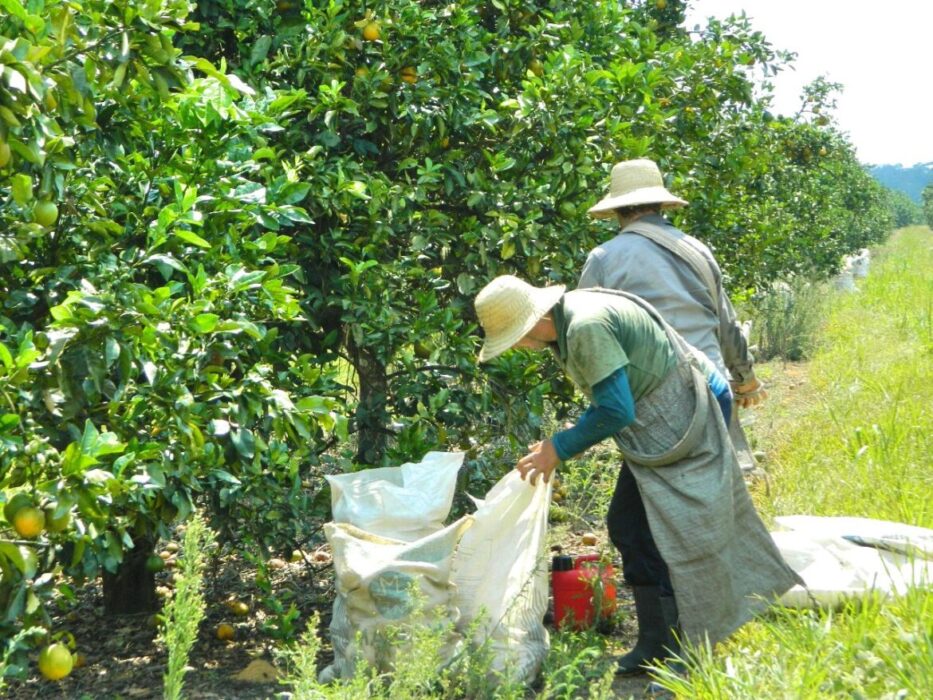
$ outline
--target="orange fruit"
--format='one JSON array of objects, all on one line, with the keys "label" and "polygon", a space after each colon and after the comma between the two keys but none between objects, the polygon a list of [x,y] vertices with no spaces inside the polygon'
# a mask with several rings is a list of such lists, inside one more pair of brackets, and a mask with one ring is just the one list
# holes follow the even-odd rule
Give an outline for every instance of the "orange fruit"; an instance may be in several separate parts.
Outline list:
[{"label": "orange fruit", "polygon": [[54,503],[47,506],[44,510],[46,528],[48,532],[53,533],[61,532],[67,529],[71,521],[71,515],[70,511],[65,511],[61,516],[57,517],[54,515],[57,509],[58,505]]},{"label": "orange fruit", "polygon": [[232,625],[225,623],[220,623],[216,629],[216,635],[219,640],[224,641],[232,641],[235,636],[235,630]]},{"label": "orange fruit", "polygon": [[87,658],[85,654],[81,652],[76,652],[74,655],[74,668],[81,668],[87,665]]},{"label": "orange fruit", "polygon": [[417,71],[413,66],[408,66],[401,69],[401,80],[410,84],[413,84],[417,82]]},{"label": "orange fruit", "polygon": [[250,609],[248,604],[242,601],[235,600],[227,603],[229,608],[235,615],[240,616],[245,616],[249,614]]},{"label": "orange fruit", "polygon": [[69,675],[72,670],[74,664],[74,660],[71,653],[65,645],[60,643],[54,643],[45,647],[40,653],[38,661],[38,666],[41,673],[47,680],[57,681]]},{"label": "orange fruit", "polygon": [[380,25],[376,22],[369,22],[363,27],[362,34],[363,38],[367,41],[378,41],[381,37]]},{"label": "orange fruit", "polygon": [[3,514],[7,521],[12,524],[14,517],[19,510],[25,507],[35,505],[32,499],[28,494],[20,492],[15,494],[12,498],[7,501],[3,508]]},{"label": "orange fruit", "polygon": [[9,145],[0,141],[0,168],[4,167],[8,164],[11,159],[11,149]]},{"label": "orange fruit", "polygon": [[36,204],[33,214],[36,222],[45,227],[50,227],[56,223],[59,214],[57,205],[52,202],[44,199]]},{"label": "orange fruit", "polygon": [[543,75],[544,71],[544,67],[540,60],[534,58],[528,65],[529,70],[535,75],[539,77]]},{"label": "orange fruit", "polygon": [[165,561],[160,556],[153,554],[148,557],[145,564],[148,572],[155,573],[164,570],[165,566]]},{"label": "orange fruit", "polygon": [[32,506],[28,506],[20,509],[14,516],[12,524],[17,533],[24,538],[31,539],[37,537],[42,531],[45,525],[45,514],[40,510]]}]

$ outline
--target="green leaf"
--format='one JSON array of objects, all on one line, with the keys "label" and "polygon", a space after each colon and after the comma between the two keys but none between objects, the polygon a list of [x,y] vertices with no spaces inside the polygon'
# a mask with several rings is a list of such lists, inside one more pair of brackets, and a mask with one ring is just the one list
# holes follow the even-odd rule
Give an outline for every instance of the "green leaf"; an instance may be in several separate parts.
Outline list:
[{"label": "green leaf", "polygon": [[220,319],[219,315],[212,313],[201,313],[194,318],[193,323],[196,330],[201,333],[210,333],[215,329]]},{"label": "green leaf", "polygon": [[21,20],[26,20],[27,14],[22,4],[17,0],[0,0],[0,5],[4,8],[11,14]]},{"label": "green leaf", "polygon": [[12,195],[14,199],[18,204],[23,205],[32,200],[33,196],[33,186],[32,179],[27,175],[21,173],[14,175],[11,179],[11,185]]},{"label": "green leaf", "polygon": [[239,429],[231,432],[231,439],[237,451],[245,458],[250,459],[255,455],[255,439],[252,432],[248,429]]},{"label": "green leaf", "polygon": [[14,364],[12,355],[6,346],[0,341],[0,360],[7,369],[13,368]]},{"label": "green leaf", "polygon": [[240,485],[241,481],[236,477],[228,472],[220,469],[216,469],[211,472],[212,476],[217,479],[228,483],[236,485]]},{"label": "green leaf", "polygon": [[37,567],[37,560],[35,552],[29,547],[16,545],[10,542],[0,541],[0,553],[10,560],[23,575],[27,579],[32,578],[35,574]]},{"label": "green leaf", "polygon": [[17,426],[21,421],[19,415],[10,413],[0,415],[0,429],[5,430]]},{"label": "green leaf", "polygon": [[250,63],[254,65],[263,61],[267,57],[272,41],[272,37],[268,35],[261,35],[253,46],[250,55]]},{"label": "green leaf", "polygon": [[210,243],[200,236],[190,231],[183,229],[175,229],[172,233],[177,237],[193,245],[206,249],[210,249],[211,247]]}]

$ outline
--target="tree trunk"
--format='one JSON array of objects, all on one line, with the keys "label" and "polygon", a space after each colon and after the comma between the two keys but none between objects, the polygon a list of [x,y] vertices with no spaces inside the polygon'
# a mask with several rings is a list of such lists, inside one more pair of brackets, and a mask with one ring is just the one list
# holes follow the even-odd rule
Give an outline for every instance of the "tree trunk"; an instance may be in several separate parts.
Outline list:
[{"label": "tree trunk", "polygon": [[356,458],[357,463],[372,465],[380,464],[387,447],[387,427],[386,394],[388,386],[385,366],[375,353],[369,349],[358,345],[351,337],[348,344],[348,348],[351,360],[357,372],[359,381],[359,404],[356,411],[356,418],[358,429],[358,444]]},{"label": "tree trunk", "polygon": [[115,573],[105,571],[103,575],[103,589],[105,614],[112,615],[158,612],[159,604],[155,590],[155,575],[146,566],[147,558],[153,553],[154,541],[141,537],[134,537],[134,548],[126,551],[123,560]]}]

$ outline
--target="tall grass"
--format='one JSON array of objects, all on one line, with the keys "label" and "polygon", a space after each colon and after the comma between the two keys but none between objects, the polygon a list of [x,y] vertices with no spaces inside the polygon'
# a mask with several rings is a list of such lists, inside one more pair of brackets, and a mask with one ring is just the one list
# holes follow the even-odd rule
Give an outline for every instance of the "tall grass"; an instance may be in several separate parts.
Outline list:
[{"label": "tall grass", "polygon": [[[871,274],[856,293],[831,297],[820,342],[809,368],[807,385],[790,410],[784,411],[768,435],[772,462],[770,499],[755,493],[765,515],[798,513],[871,517],[933,528],[933,471],[930,454],[933,431],[933,346],[931,332],[933,236],[924,226],[900,230],[878,255]],[[933,698],[933,589],[914,588],[905,595],[885,600],[875,597],[854,603],[841,610],[775,610],[768,616],[749,624],[713,654],[709,649],[693,650],[688,678],[666,676],[664,684],[679,696],[689,698],[780,698],[790,700],[826,698]]]},{"label": "tall grass", "polygon": [[877,255],[871,275],[861,284],[859,293],[833,296],[819,346],[810,364],[807,400],[798,413],[790,412],[769,436],[769,451],[774,464],[771,475],[774,498],[761,506],[768,513],[802,513],[862,516],[933,527],[933,411],[933,337],[930,324],[933,305],[933,238],[925,226],[901,230]]},{"label": "tall grass", "polygon": [[825,313],[825,303],[830,286],[828,282],[820,282],[797,277],[777,283],[770,289],[753,299],[743,309],[750,317],[752,324],[750,339],[755,347],[755,356],[760,360],[779,358],[791,361],[797,361],[809,358],[812,354],[820,323]]}]

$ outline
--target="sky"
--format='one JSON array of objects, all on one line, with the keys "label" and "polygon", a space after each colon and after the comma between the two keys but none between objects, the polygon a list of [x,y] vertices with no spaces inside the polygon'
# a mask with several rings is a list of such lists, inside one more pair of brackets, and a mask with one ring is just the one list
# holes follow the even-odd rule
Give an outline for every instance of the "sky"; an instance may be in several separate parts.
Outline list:
[{"label": "sky", "polygon": [[848,134],[861,163],[914,165],[933,162],[933,35],[933,0],[891,0],[881,3],[864,0],[691,0],[686,25],[689,30],[711,16],[722,18],[745,11],[755,29],[762,32],[775,49],[797,52],[794,70],[785,69],[774,78],[774,112],[787,115],[798,112],[802,87],[821,75],[845,87],[837,99],[836,119],[839,129]]}]

